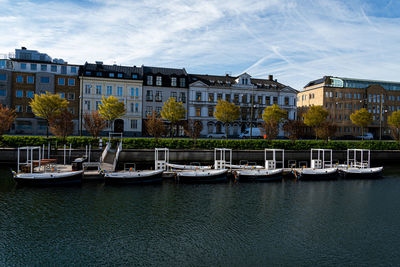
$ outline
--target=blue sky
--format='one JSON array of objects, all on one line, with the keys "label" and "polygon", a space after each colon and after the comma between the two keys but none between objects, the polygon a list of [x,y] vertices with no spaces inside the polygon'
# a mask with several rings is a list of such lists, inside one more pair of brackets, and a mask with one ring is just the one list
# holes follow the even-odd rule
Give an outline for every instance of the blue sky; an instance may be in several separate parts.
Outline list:
[{"label": "blue sky", "polygon": [[207,1],[191,0],[180,1],[150,0],[141,1],[97,0],[71,1],[17,0],[0,0],[0,53],[9,53],[22,46],[47,53],[54,58],[62,58],[70,63],[80,64],[100,60],[107,64],[136,65],[146,65],[184,68],[191,73],[203,73],[223,75],[227,72],[236,75],[246,71],[254,77],[265,78],[272,73],[279,81],[300,90],[309,81],[327,75],[370,79],[400,81],[400,1],[396,0],[246,0],[211,0]]}]

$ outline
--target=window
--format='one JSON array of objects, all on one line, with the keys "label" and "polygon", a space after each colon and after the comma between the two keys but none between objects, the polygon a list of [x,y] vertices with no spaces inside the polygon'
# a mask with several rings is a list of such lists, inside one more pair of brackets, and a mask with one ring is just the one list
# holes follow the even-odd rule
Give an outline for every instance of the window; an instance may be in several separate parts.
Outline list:
[{"label": "window", "polygon": [[123,96],[123,87],[117,87],[117,96]]},{"label": "window", "polygon": [[107,86],[107,95],[110,95],[108,96],[112,95],[112,86]]},{"label": "window", "polygon": [[33,70],[37,70],[37,64],[30,64],[30,69]]},{"label": "window", "polygon": [[156,79],[156,84],[157,86],[161,86],[162,84],[162,77],[161,76],[157,76]]},{"label": "window", "polygon": [[196,92],[196,96],[195,100],[197,101],[201,101],[201,92]]},{"label": "window", "polygon": [[329,96],[329,92],[325,92],[325,97],[328,98]]},{"label": "window", "polygon": [[68,93],[68,100],[74,100],[75,98],[75,94],[73,93]]},{"label": "window", "polygon": [[91,105],[90,100],[86,100],[84,101],[84,105],[86,109],[86,110],[90,111],[91,109]]},{"label": "window", "polygon": [[172,77],[171,80],[171,86],[177,86],[177,78],[176,77]]},{"label": "window", "polygon": [[218,93],[217,96],[217,101],[220,100],[222,100],[222,93]]},{"label": "window", "polygon": [[118,73],[117,76],[119,78],[123,78],[123,74],[122,73]]},{"label": "window", "polygon": [[85,94],[91,94],[91,90],[92,86],[93,85],[87,84],[85,86]]},{"label": "window", "polygon": [[152,106],[146,106],[146,115],[152,115]]},{"label": "window", "polygon": [[96,75],[98,77],[102,77],[102,72],[97,72]]},{"label": "window", "polygon": [[226,94],[226,96],[225,97],[227,102],[231,102],[231,95],[230,94]]},{"label": "window", "polygon": [[114,77],[114,73],[109,73],[109,77],[113,78]]},{"label": "window", "polygon": [[51,72],[57,72],[57,65],[51,65]]},{"label": "window", "polygon": [[25,63],[21,63],[21,69],[25,70],[27,68],[27,64]]},{"label": "window", "polygon": [[27,76],[27,83],[29,84],[33,84],[34,82],[34,76]]},{"label": "window", "polygon": [[49,77],[43,76],[45,77],[40,77],[40,83],[49,83]]},{"label": "window", "polygon": [[41,66],[41,71],[47,71],[47,65],[43,64]]},{"label": "window", "polygon": [[0,80],[5,81],[7,77],[6,74],[0,74]]},{"label": "window", "polygon": [[179,101],[183,103],[186,103],[186,93],[184,92],[180,92]]},{"label": "window", "polygon": [[58,85],[65,85],[65,78],[58,78]]},{"label": "window", "polygon": [[138,125],[138,121],[136,120],[131,120],[131,129],[137,129]]},{"label": "window", "polygon": [[196,107],[195,112],[195,116],[200,117],[201,115],[201,107]]},{"label": "window", "polygon": [[239,103],[239,94],[234,94],[234,103],[237,104]]},{"label": "window", "polygon": [[153,91],[151,90],[147,90],[146,93],[146,101],[153,101]]},{"label": "window", "polygon": [[95,104],[96,108],[95,106],[96,110],[99,110],[100,104],[101,106],[101,101],[96,101]]},{"label": "window", "polygon": [[67,66],[61,66],[61,74],[67,74]]},{"label": "window", "polygon": [[214,93],[208,93],[208,101],[210,102],[214,102]]},{"label": "window", "polygon": [[21,105],[16,105],[15,108],[16,108],[16,112],[23,112],[23,106]]},{"label": "window", "polygon": [[6,90],[4,89],[0,89],[0,96],[7,96]]},{"label": "window", "polygon": [[135,103],[135,112],[139,112],[139,103]]},{"label": "window", "polygon": [[153,83],[153,77],[151,76],[147,76],[147,85],[152,85]]},{"label": "window", "polygon": [[32,113],[32,107],[29,105],[27,105],[26,110],[27,113]]},{"label": "window", "polygon": [[160,102],[162,102],[162,91],[156,91],[155,100],[155,101]]},{"label": "window", "polygon": [[68,85],[71,86],[75,86],[75,80],[76,79],[70,78],[68,80]]},{"label": "window", "polygon": [[72,72],[70,73],[77,73],[77,67],[71,67],[70,71]]},{"label": "window", "polygon": [[139,88],[136,88],[136,97],[139,97]]},{"label": "window", "polygon": [[185,87],[186,86],[186,82],[185,78],[180,78],[180,87]]},{"label": "window", "polygon": [[273,97],[273,104],[278,104],[278,97]]},{"label": "window", "polygon": [[171,92],[171,97],[173,98],[177,101],[178,101],[177,92]]},{"label": "window", "polygon": [[65,93],[61,93],[59,94],[62,99],[65,99]]},{"label": "window", "polygon": [[214,114],[214,107],[208,107],[208,115],[209,117],[213,117],[214,116],[213,112]]},{"label": "window", "polygon": [[23,76],[19,75],[18,75],[16,79],[17,83],[23,83]]},{"label": "window", "polygon": [[96,93],[97,95],[101,95],[102,93],[102,86],[100,85],[96,85]]},{"label": "window", "polygon": [[263,97],[262,96],[258,96],[258,101],[257,102],[258,104],[262,104],[262,99]]},{"label": "window", "polygon": [[160,107],[156,107],[156,112],[159,116],[161,113],[162,108]]},{"label": "window", "polygon": [[130,103],[130,112],[134,112],[134,103]]},{"label": "window", "polygon": [[91,71],[86,71],[85,74],[86,75],[90,76],[91,75]]},{"label": "window", "polygon": [[21,90],[17,90],[16,93],[16,97],[18,98],[22,98],[23,96],[23,91]]},{"label": "window", "polygon": [[68,112],[70,112],[72,114],[76,113],[75,112],[73,107],[69,107],[67,108]]},{"label": "window", "polygon": [[289,105],[289,97],[285,97],[284,99],[284,103],[285,105]]},{"label": "window", "polygon": [[138,79],[138,75],[137,74],[133,74],[132,77],[132,79]]}]

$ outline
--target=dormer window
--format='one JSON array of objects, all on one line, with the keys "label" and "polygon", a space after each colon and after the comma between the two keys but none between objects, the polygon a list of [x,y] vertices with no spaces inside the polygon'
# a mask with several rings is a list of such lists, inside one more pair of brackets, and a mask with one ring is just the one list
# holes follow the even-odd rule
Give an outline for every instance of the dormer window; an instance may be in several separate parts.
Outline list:
[{"label": "dormer window", "polygon": [[160,76],[156,76],[156,84],[157,86],[161,86],[162,84],[162,77]]},{"label": "dormer window", "polygon": [[132,79],[137,79],[138,77],[138,75],[137,74],[133,74],[132,77]]},{"label": "dormer window", "polygon": [[101,77],[102,76],[102,72],[98,72],[97,71],[96,76]]},{"label": "dormer window", "polygon": [[109,73],[109,77],[113,78],[114,77],[114,73]]},{"label": "dormer window", "polygon": [[171,80],[171,86],[175,86],[173,87],[177,86],[177,78],[176,77],[172,77]]},{"label": "dormer window", "polygon": [[118,73],[117,76],[119,78],[123,78],[123,74],[122,73]]},{"label": "dormer window", "polygon": [[147,75],[147,85],[152,85],[153,83],[153,78],[150,74],[148,77]]}]

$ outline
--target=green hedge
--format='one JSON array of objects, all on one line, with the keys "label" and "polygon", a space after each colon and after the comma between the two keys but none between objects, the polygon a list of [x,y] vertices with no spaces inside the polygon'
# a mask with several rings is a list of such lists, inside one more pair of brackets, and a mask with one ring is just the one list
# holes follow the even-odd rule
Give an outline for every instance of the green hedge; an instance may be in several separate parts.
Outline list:
[{"label": "green hedge", "polygon": [[[332,141],[328,142],[311,140],[301,140],[294,143],[287,140],[276,140],[272,141],[262,140],[221,140],[201,139],[197,140],[196,145],[192,139],[158,139],[157,141],[153,138],[124,138],[124,148],[129,149],[153,149],[157,147],[166,147],[172,149],[201,149],[230,148],[236,150],[262,150],[265,148],[279,148],[289,150],[308,150],[312,148],[326,148],[336,150],[345,150],[348,148],[361,148],[375,150],[400,150],[399,143],[392,141]],[[62,147],[62,139],[54,137],[26,136],[5,136],[0,137],[0,147],[40,146],[44,144],[47,145],[50,141],[53,146],[57,140],[58,147]],[[90,143],[93,148],[97,148],[99,143],[98,138],[86,137],[68,137],[66,143],[71,144],[73,148],[83,148]],[[103,138],[103,147],[108,138]]]}]

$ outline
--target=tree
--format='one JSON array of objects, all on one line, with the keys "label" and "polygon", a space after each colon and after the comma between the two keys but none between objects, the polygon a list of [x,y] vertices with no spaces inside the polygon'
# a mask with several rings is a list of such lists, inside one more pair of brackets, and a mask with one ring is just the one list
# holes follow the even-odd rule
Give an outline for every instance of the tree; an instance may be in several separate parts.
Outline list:
[{"label": "tree", "polygon": [[214,115],[215,119],[219,121],[224,123],[225,127],[225,131],[226,139],[228,136],[228,131],[229,123],[230,123],[238,119],[240,115],[240,109],[233,103],[228,102],[224,100],[218,100],[218,102],[215,109]]},{"label": "tree", "polygon": [[105,119],[100,115],[98,111],[90,113],[87,113],[83,115],[85,129],[94,137],[98,137],[99,133],[107,126],[107,123]]},{"label": "tree", "polygon": [[279,125],[286,117],[287,119],[287,111],[281,109],[278,105],[274,104],[275,105],[265,108],[265,109],[262,115],[262,117],[264,121],[264,125],[265,133],[268,139],[270,140],[275,139],[279,132]]},{"label": "tree", "polygon": [[48,93],[49,94],[43,94],[39,95],[35,94],[33,99],[31,100],[30,105],[34,114],[38,117],[40,117],[46,120],[47,122],[47,138],[48,136],[48,132],[49,120],[50,116],[53,116],[59,114],[62,110],[67,108],[68,104],[68,101],[62,98],[61,99],[61,95]]},{"label": "tree", "polygon": [[400,141],[400,110],[392,112],[392,113],[388,118],[388,123],[390,126],[391,130],[391,134],[395,140]]},{"label": "tree", "polygon": [[373,120],[372,115],[372,114],[368,112],[365,108],[363,108],[359,110],[350,115],[350,118],[353,123],[354,124],[362,128],[362,136],[364,136],[364,128],[368,126],[372,121]]},{"label": "tree", "polygon": [[171,124],[172,132],[172,136],[175,136],[174,132],[174,128],[180,120],[184,119],[185,117],[186,111],[182,102],[176,102],[175,98],[171,97],[164,103],[162,110],[161,111],[161,117],[165,120],[169,121]]},{"label": "tree", "polygon": [[0,104],[0,137],[4,132],[9,131],[16,117],[16,113],[14,109],[11,109]]},{"label": "tree", "polygon": [[123,102],[119,102],[118,99],[113,96],[108,96],[110,97],[106,98],[103,96],[103,98],[100,105],[99,104],[99,109],[98,111],[100,115],[101,116],[106,120],[110,122],[112,126],[113,125],[115,120],[125,115],[126,111],[125,106]]},{"label": "tree", "polygon": [[315,129],[317,136],[326,141],[328,141],[336,132],[337,127],[331,122],[325,121],[318,127]]},{"label": "tree", "polygon": [[302,121],[298,120],[287,120],[283,126],[284,131],[287,133],[287,137],[294,142],[305,135],[305,125]]},{"label": "tree", "polygon": [[326,109],[321,106],[310,106],[307,111],[303,116],[304,120],[304,124],[313,128],[316,134],[316,137],[318,137],[318,129],[326,120],[329,113]]},{"label": "tree", "polygon": [[165,133],[165,129],[164,124],[160,117],[157,114],[154,110],[151,115],[147,115],[147,119],[145,122],[146,130],[149,135],[154,137],[156,141],[160,137]]},{"label": "tree", "polygon": [[52,133],[57,136],[63,138],[64,143],[66,138],[66,137],[72,134],[74,128],[74,124],[72,120],[74,116],[66,109],[65,109],[60,112],[50,116],[48,120],[49,121],[50,129],[51,133]]},{"label": "tree", "polygon": [[184,124],[184,128],[185,134],[192,138],[194,141],[194,145],[196,145],[196,141],[200,134],[203,128],[203,125],[201,121],[197,120],[190,119]]}]

